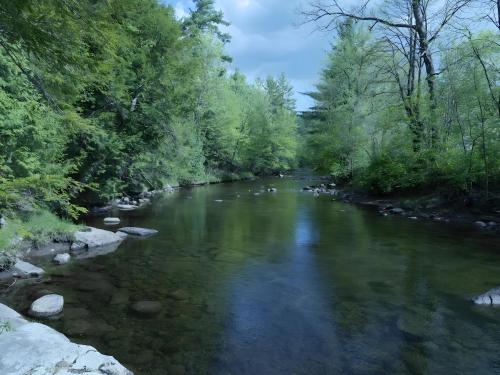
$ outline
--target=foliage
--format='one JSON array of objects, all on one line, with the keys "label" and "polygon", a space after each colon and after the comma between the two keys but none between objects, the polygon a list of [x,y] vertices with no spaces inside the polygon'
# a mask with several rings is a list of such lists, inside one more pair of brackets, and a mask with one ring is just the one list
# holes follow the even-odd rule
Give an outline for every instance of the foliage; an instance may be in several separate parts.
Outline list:
[{"label": "foliage", "polygon": [[[231,38],[219,28],[227,25],[222,13],[214,8],[214,0],[198,0],[189,17],[177,21],[172,7],[161,5],[157,0],[132,0],[97,2],[90,0],[9,1],[0,0],[0,212],[14,217],[18,211],[46,209],[66,218],[75,218],[85,210],[81,206],[107,200],[117,195],[159,188],[172,181],[184,184],[226,179],[248,173],[268,173],[293,167],[295,155],[295,119],[290,87],[284,77],[268,79],[266,85],[247,83],[241,73],[229,74],[224,46]],[[35,215],[25,230],[38,234]],[[57,236],[56,232],[40,236]]]},{"label": "foliage", "polygon": [[4,322],[0,323],[0,334],[7,332],[13,331],[12,330],[13,328],[10,322]]},{"label": "foliage", "polygon": [[36,245],[40,245],[52,241],[61,242],[65,242],[73,240],[73,234],[77,231],[79,227],[65,220],[59,218],[50,212],[45,210],[41,210],[30,214],[26,220],[22,224],[23,229],[26,233],[26,237],[30,239]]},{"label": "foliage", "polygon": [[498,57],[500,53],[497,32],[468,33],[456,39],[453,45],[438,51],[442,72],[434,78],[436,99],[434,104],[430,101],[422,75],[418,73],[414,91],[405,88],[403,81],[410,67],[401,52],[394,51],[392,41],[380,38],[364,26],[347,21],[340,26],[338,41],[333,46],[316,91],[309,94],[315,101],[315,107],[302,118],[300,131],[304,136],[301,152],[302,163],[310,165],[318,170],[376,193],[390,193],[407,190],[431,189],[451,194],[471,194],[480,190],[486,198],[498,192],[500,177],[499,153],[500,149],[499,74]]}]

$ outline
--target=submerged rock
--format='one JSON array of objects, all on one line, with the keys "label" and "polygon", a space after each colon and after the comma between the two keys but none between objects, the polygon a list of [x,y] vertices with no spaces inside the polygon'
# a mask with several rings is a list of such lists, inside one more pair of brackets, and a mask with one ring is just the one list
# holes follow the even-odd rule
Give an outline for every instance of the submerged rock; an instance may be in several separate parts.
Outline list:
[{"label": "submerged rock", "polygon": [[138,227],[123,227],[118,230],[119,232],[123,232],[127,234],[138,236],[148,236],[153,235],[158,233],[158,231],[153,229],[142,228]]},{"label": "submerged rock", "polygon": [[59,254],[55,256],[54,260],[53,260],[55,264],[62,265],[67,264],[70,260],[71,256],[67,253],[62,253],[64,254]]},{"label": "submerged rock", "polygon": [[496,305],[500,305],[500,287],[489,290],[488,292],[487,292],[477,297],[473,300],[475,304]]},{"label": "submerged rock", "polygon": [[161,311],[162,307],[161,303],[157,301],[140,301],[132,304],[131,308],[134,312],[139,314],[148,316],[157,314]]},{"label": "submerged rock", "polygon": [[[75,233],[75,243],[81,243],[85,244],[88,248],[105,246],[116,243],[122,241],[123,238],[119,236],[113,232],[90,227],[88,231],[80,231]],[[73,251],[73,245],[72,248]]]},{"label": "submerged rock", "polygon": [[31,264],[32,263],[24,262],[26,261],[17,260],[14,266],[13,267],[13,271],[15,272],[15,276],[23,278],[32,277],[38,277],[42,276],[45,272],[44,270]]},{"label": "submerged rock", "polygon": [[50,294],[42,297],[34,301],[31,306],[29,311],[29,315],[36,318],[46,318],[54,316],[59,314],[63,311],[64,303],[64,299],[62,296],[55,294]]},{"label": "submerged rock", "polygon": [[30,323],[24,319],[12,309],[0,304],[0,321],[8,323],[16,328],[2,333],[0,337],[0,374],[83,374],[96,375],[100,374],[119,375],[134,375],[122,365],[114,358],[100,354],[94,347],[72,343],[67,337],[47,326],[39,323]]}]

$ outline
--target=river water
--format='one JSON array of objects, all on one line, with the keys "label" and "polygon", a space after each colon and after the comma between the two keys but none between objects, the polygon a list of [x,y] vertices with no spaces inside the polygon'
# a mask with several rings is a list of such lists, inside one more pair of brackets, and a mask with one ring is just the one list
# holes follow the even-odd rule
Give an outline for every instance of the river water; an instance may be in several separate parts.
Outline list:
[{"label": "river water", "polygon": [[[65,311],[62,318],[46,322],[75,341],[96,346],[101,352],[112,355],[137,374],[421,374],[500,374],[500,309],[473,305],[470,298],[500,284],[500,242],[498,238],[472,230],[433,222],[415,221],[397,217],[383,217],[368,209],[333,201],[327,196],[316,197],[299,189],[311,181],[275,178],[186,189],[157,199],[151,206],[121,215],[123,224],[159,229],[159,234],[148,239],[128,239],[114,253],[91,259],[74,261],[67,266],[46,266],[50,276],[41,283],[14,288],[0,299],[16,309],[25,310],[36,293],[43,289],[65,296]],[[141,300],[158,301],[162,307],[158,314],[146,316],[134,312],[130,305]],[[103,227],[102,217],[87,220],[89,225]],[[254,194],[269,186],[275,186],[279,192]]]}]

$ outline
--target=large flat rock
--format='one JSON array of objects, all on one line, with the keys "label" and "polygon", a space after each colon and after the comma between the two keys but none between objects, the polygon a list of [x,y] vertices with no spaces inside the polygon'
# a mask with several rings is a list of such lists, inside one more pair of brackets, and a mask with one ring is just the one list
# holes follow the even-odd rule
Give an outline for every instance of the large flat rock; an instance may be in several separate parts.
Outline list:
[{"label": "large flat rock", "polygon": [[101,354],[94,347],[72,343],[67,337],[47,326],[42,324],[29,322],[19,318],[19,314],[0,303],[0,321],[16,320],[12,329],[0,334],[0,375],[22,375],[26,374],[47,375],[57,374],[62,375],[78,374],[93,375],[134,375],[120,364],[115,358]]},{"label": "large flat rock", "polygon": [[17,260],[12,270],[18,277],[26,278],[29,277],[37,277],[42,276],[45,272],[44,270],[29,263],[21,260]]},{"label": "large flat rock", "polygon": [[100,247],[105,246],[113,244],[118,243],[122,241],[122,237],[118,236],[113,232],[95,228],[89,227],[87,231],[79,231],[75,233],[75,239],[77,243],[81,243],[85,244],[87,248]]},{"label": "large flat rock", "polygon": [[153,229],[142,228],[138,227],[123,227],[118,230],[118,231],[123,232],[130,235],[139,236],[148,236],[153,235],[158,233],[158,231]]}]

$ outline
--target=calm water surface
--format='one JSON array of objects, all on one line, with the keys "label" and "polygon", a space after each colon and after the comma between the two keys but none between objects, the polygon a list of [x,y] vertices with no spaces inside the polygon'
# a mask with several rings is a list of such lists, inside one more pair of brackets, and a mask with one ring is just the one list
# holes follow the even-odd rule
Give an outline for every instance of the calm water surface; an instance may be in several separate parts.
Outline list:
[{"label": "calm water surface", "polygon": [[[45,289],[62,294],[66,300],[64,317],[47,323],[78,342],[92,345],[113,356],[139,374],[500,374],[500,309],[472,305],[469,297],[500,285],[500,243],[498,238],[467,229],[394,217],[381,217],[375,212],[297,191],[309,181],[267,179],[256,181],[187,189],[159,199],[149,207],[121,215],[123,224],[159,229],[159,235],[146,239],[128,239],[112,254],[74,262],[64,267],[47,266],[50,276],[41,283],[14,288],[2,300],[15,308],[26,309],[38,291]],[[130,309],[131,304],[140,300],[160,301],[162,311],[154,316],[139,316]],[[253,194],[266,186],[277,186],[278,193]],[[101,218],[89,219],[88,224],[103,227]]]}]

